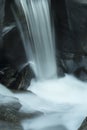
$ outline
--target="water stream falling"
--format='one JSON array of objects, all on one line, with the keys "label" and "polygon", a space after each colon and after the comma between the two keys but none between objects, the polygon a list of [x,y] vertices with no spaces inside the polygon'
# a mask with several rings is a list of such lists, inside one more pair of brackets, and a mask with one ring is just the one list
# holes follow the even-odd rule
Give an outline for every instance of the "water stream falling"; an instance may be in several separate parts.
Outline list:
[{"label": "water stream falling", "polygon": [[[76,79],[75,77],[67,75],[65,77],[58,79],[56,75],[57,71],[56,67],[55,52],[55,42],[53,37],[52,28],[50,17],[50,1],[48,0],[15,0],[19,13],[14,10],[16,9],[12,7],[13,12],[17,22],[21,35],[27,55],[29,56],[29,61],[35,73],[37,78],[39,79],[38,81],[32,80],[31,85],[30,85],[28,90],[29,90],[33,93],[27,93],[13,94],[13,96],[15,96],[19,98],[22,105],[23,105],[21,111],[26,113],[41,112],[42,114],[43,115],[22,120],[21,123],[24,129],[25,130],[77,130],[81,124],[83,120],[87,114],[87,101],[86,103],[87,95],[87,83],[85,83]],[[8,93],[10,96],[10,92],[2,86],[0,86],[0,90],[1,94],[4,94],[4,91]],[[20,15],[25,18],[24,22],[20,21]],[[47,79],[45,80],[39,80],[41,79]],[[26,25],[25,23],[26,20]],[[56,77],[54,78],[51,77]]]},{"label": "water stream falling", "polygon": [[[50,1],[48,0],[20,0],[20,2],[17,0],[16,1],[16,3],[18,7],[20,13],[21,9],[19,8],[21,4],[25,18],[26,24],[25,24],[21,26],[19,20],[15,11],[13,11],[21,33],[25,48],[26,48],[26,52],[30,52],[31,50],[31,53],[27,53],[30,62],[36,76],[39,80],[42,79],[46,79],[50,78],[57,77],[57,69],[56,65],[55,50],[55,45],[54,34],[52,28],[50,12]],[[22,26],[27,26],[27,34],[25,33],[23,29],[24,27]],[[26,44],[29,44],[28,47],[26,47]],[[30,41],[31,38],[31,43]],[[29,35],[27,36],[25,35]]]}]

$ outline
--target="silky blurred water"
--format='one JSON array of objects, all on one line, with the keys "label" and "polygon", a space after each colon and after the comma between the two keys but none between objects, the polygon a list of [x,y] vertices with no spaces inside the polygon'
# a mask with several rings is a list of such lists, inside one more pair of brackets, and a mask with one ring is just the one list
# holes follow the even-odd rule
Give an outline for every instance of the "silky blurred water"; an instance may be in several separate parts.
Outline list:
[{"label": "silky blurred water", "polygon": [[[55,52],[55,39],[53,26],[51,18],[50,5],[50,0],[15,0],[16,5],[18,8],[19,14],[18,16],[18,12],[12,7],[12,10],[16,20],[23,42],[25,48],[26,54],[28,58],[30,65],[34,72],[37,79],[40,80],[57,77],[57,70]],[[24,16],[22,21],[21,22],[19,16],[21,15],[23,15]],[[23,22],[24,18],[26,20]]]},{"label": "silky blurred water", "polygon": [[33,93],[27,94],[18,94],[16,95],[20,100],[23,105],[22,109],[21,110],[26,112],[24,113],[28,113],[40,112],[42,113],[41,115],[34,118],[28,119],[22,121],[22,124],[25,130],[51,130],[49,129],[56,130],[77,130],[80,126],[87,114],[87,100],[86,102],[87,96],[87,83],[80,81],[74,77],[72,76],[67,75],[63,78],[52,80],[48,80],[44,82],[35,82],[35,80],[34,79],[29,87],[29,90]]},{"label": "silky blurred water", "polygon": [[44,82],[37,82],[34,80],[32,80],[31,84],[28,89],[30,91],[28,92],[12,93],[11,91],[4,87],[5,86],[0,85],[0,93],[5,95],[17,97],[22,105],[20,112],[29,115],[33,114],[32,115],[34,116],[27,117],[22,118],[21,123],[24,129],[25,130],[78,130],[82,122],[87,115],[87,83],[85,82],[80,81],[74,77],[69,75],[67,75],[63,78],[52,80],[48,80]]}]

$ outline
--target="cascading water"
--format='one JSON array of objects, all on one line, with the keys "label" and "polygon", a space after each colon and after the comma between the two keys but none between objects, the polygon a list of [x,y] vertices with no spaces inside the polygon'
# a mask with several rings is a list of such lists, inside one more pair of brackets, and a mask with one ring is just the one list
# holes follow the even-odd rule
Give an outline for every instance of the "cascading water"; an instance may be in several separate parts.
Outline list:
[{"label": "cascading water", "polygon": [[[23,41],[26,47],[26,44],[30,44],[28,48],[26,48],[26,52],[32,51],[31,52],[26,54],[30,56],[28,56],[32,67],[36,76],[39,80],[42,79],[46,79],[50,78],[57,77],[57,69],[56,65],[55,50],[55,41],[53,35],[53,31],[51,25],[50,11],[49,4],[50,6],[50,1],[48,0],[20,0],[20,2],[17,0],[16,1],[17,6],[21,5],[21,7],[25,16],[26,25],[24,23],[24,27],[25,26],[27,26],[28,31],[26,32],[29,34],[24,33],[23,26],[23,25],[21,26],[18,24],[20,31],[21,32]],[[17,22],[18,23],[19,23],[19,20],[17,17],[16,13],[14,13],[16,18]],[[21,9],[19,8],[18,8],[20,13]],[[32,39],[31,42],[31,44],[29,38]],[[25,36],[28,35],[27,37]],[[13,12],[15,12],[14,10]]]},{"label": "cascading water", "polygon": [[[43,113],[42,115],[37,117],[24,120],[21,122],[24,129],[25,130],[77,130],[81,124],[81,123],[87,114],[87,105],[86,101],[87,97],[87,83],[78,80],[72,76],[70,76],[66,75],[66,76],[60,79],[54,78],[56,79],[50,78],[52,77],[56,77],[56,66],[55,53],[54,48],[55,50],[54,39],[52,33],[50,18],[50,8],[49,4],[50,4],[49,0],[15,0],[16,4],[18,8],[18,12],[16,12],[14,7],[12,5],[12,9],[18,25],[23,41],[25,49],[30,61],[33,66],[33,69],[38,79],[49,79],[47,80],[41,80],[37,82],[37,81],[32,80],[31,84],[29,88],[32,92],[33,93],[25,93],[15,94],[14,96],[19,97],[20,101],[23,106],[21,110],[23,112],[27,113],[31,113],[32,111],[37,112],[39,112],[38,111]],[[20,21],[20,15],[25,18],[24,22]],[[0,92],[5,93],[3,92],[5,88],[0,87],[1,88]],[[9,93],[6,88],[6,90],[7,92],[9,96]],[[26,20],[26,24],[25,26],[25,22]]]}]

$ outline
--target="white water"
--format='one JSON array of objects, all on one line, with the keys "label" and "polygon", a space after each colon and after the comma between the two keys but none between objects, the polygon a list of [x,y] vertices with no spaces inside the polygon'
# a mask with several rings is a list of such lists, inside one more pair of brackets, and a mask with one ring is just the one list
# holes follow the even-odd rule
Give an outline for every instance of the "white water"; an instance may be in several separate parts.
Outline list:
[{"label": "white water", "polygon": [[[29,119],[25,119],[21,122],[24,129],[25,130],[48,130],[77,130],[86,116],[87,116],[87,83],[85,83],[81,81],[78,80],[72,76],[66,75],[64,78],[46,81],[47,82],[38,82],[32,81],[31,86],[28,88],[34,93],[26,93],[14,94],[14,96],[18,97],[22,105],[23,105],[21,111],[26,113],[30,113],[39,112],[37,111],[44,113],[43,115],[33,118],[33,117]],[[4,88],[6,87],[0,86],[0,93],[3,94],[7,91],[8,95],[10,95],[10,91],[8,94],[8,90]],[[62,129],[62,125],[63,125],[66,128],[68,129]],[[59,129],[58,125],[61,125],[61,126]]]},{"label": "white water", "polygon": [[[33,67],[31,63],[31,65],[32,67],[36,76],[36,78],[41,79],[45,79],[50,78],[57,77],[56,59],[55,58],[55,41],[54,39],[50,15],[50,1],[48,0],[19,0],[21,1],[16,0],[16,3],[18,7],[20,13],[21,9],[20,6],[21,4],[22,10],[23,10],[26,22],[27,23],[21,26],[21,21],[20,23],[16,13],[15,14],[15,10],[13,11],[21,33],[23,41],[25,46],[27,46],[28,43],[29,45],[30,46],[26,48],[26,50],[27,54],[29,57],[30,61],[32,61],[33,65]],[[22,26],[27,26],[28,32],[27,30],[27,34],[23,29],[24,27]],[[30,44],[30,40],[31,38],[31,42]],[[27,53],[30,52],[29,54]]]}]

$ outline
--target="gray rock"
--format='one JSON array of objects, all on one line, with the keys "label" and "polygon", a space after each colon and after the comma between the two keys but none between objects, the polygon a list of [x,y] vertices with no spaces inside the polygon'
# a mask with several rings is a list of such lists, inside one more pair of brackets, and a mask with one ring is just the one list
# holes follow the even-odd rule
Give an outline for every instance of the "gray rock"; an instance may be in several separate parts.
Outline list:
[{"label": "gray rock", "polygon": [[19,118],[18,120],[18,112],[21,107],[21,104],[20,104],[18,99],[14,97],[0,95],[0,120],[6,121],[17,122],[18,122]]},{"label": "gray rock", "polygon": [[81,123],[81,127],[77,130],[87,130],[87,117],[86,117],[82,124]]},{"label": "gray rock", "polygon": [[20,122],[16,123],[11,122],[3,121],[0,120],[0,130],[23,130],[22,125],[21,127]]},{"label": "gray rock", "polygon": [[26,66],[18,72],[16,69],[9,65],[8,64],[5,68],[4,66],[2,70],[1,68],[0,82],[7,87],[11,89],[27,89],[27,87],[29,87],[31,80],[31,79],[35,77],[35,76],[30,66],[28,65]]}]

